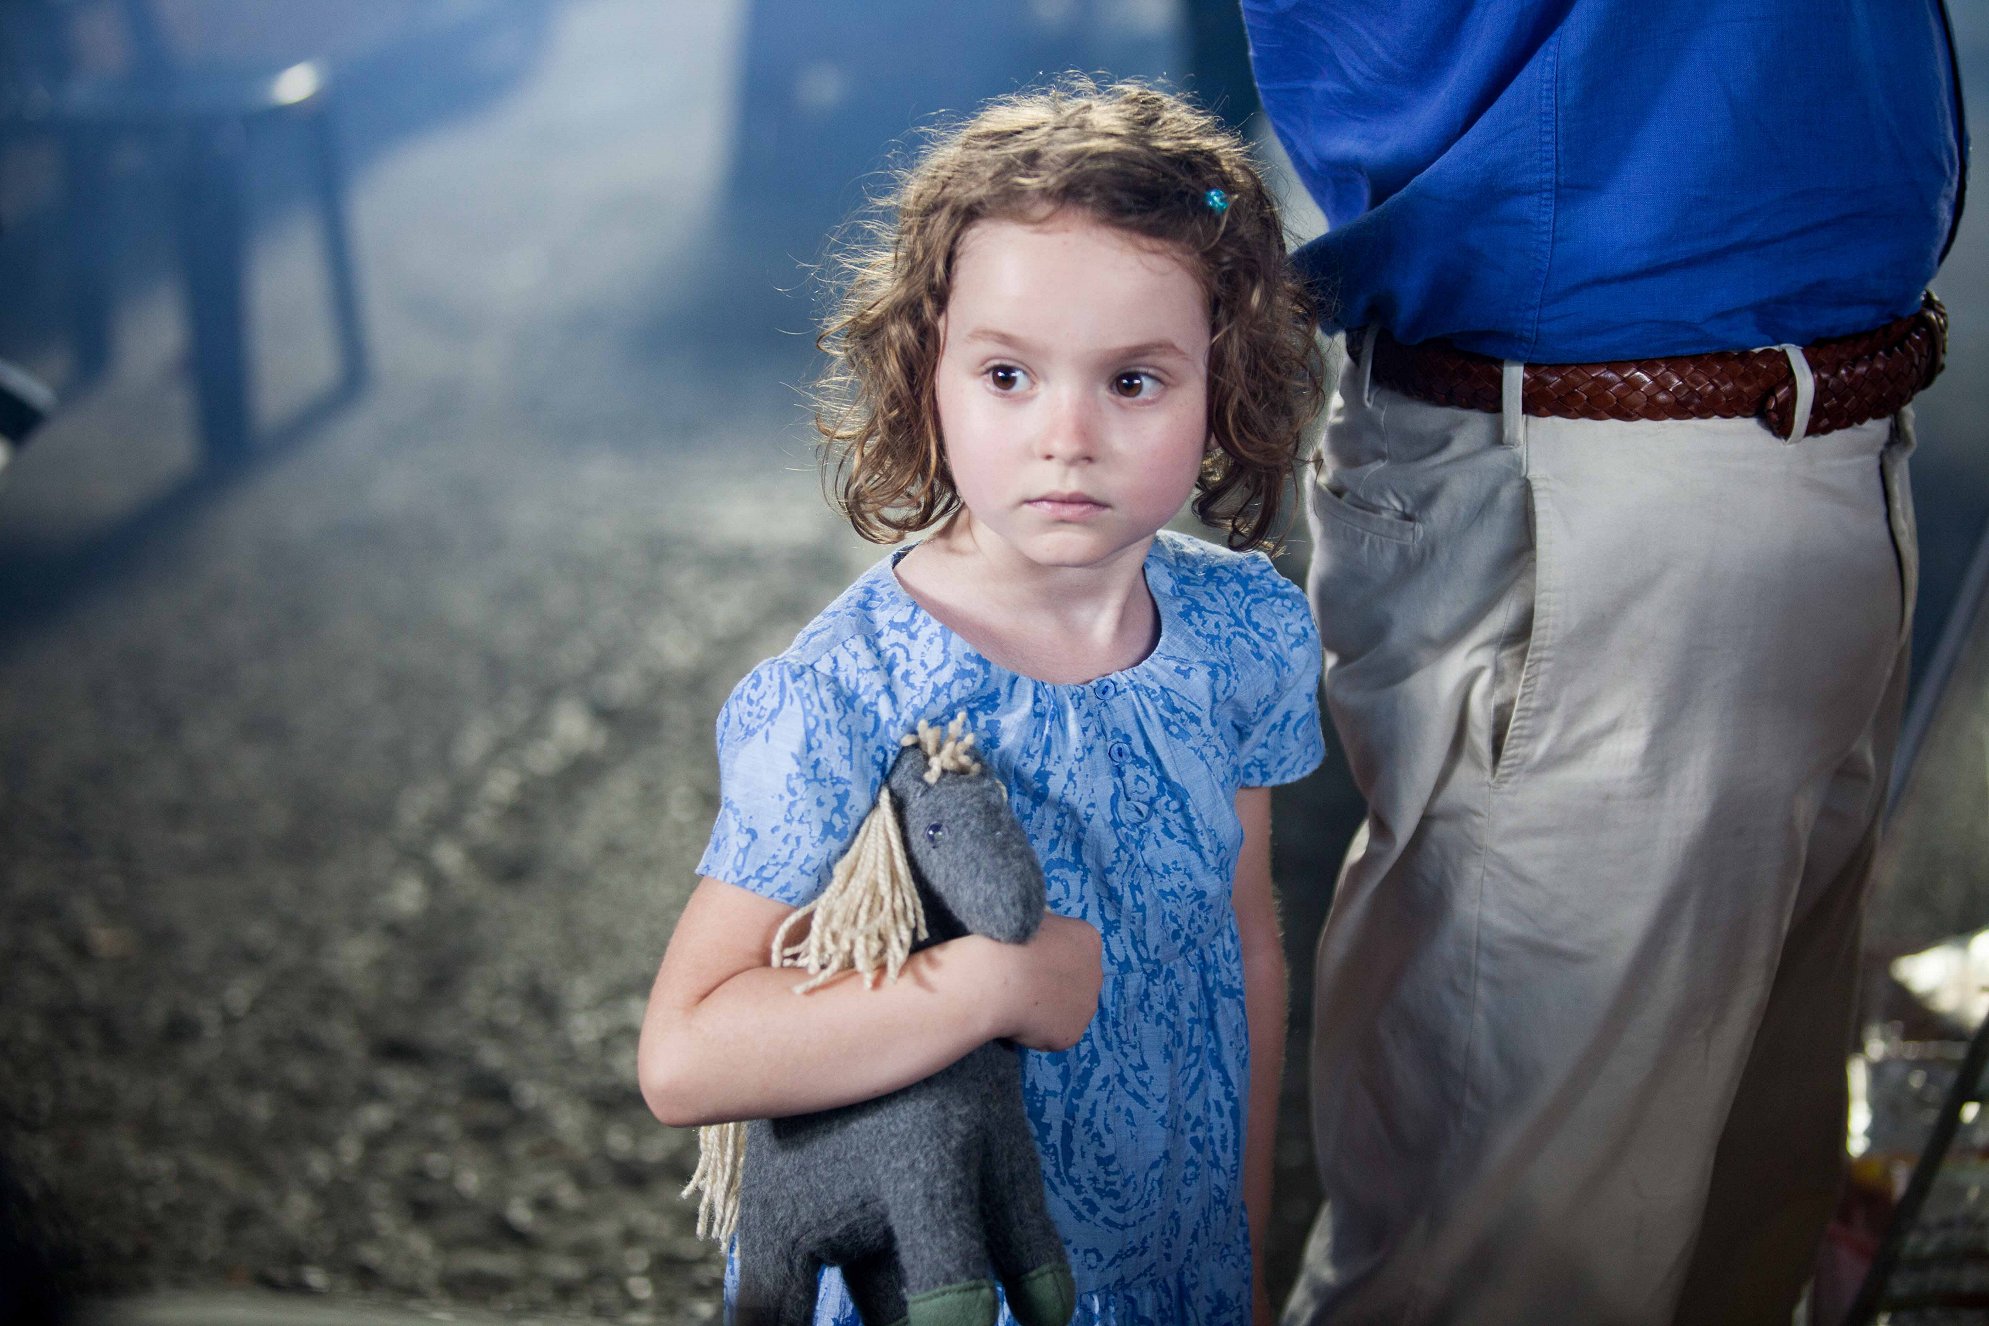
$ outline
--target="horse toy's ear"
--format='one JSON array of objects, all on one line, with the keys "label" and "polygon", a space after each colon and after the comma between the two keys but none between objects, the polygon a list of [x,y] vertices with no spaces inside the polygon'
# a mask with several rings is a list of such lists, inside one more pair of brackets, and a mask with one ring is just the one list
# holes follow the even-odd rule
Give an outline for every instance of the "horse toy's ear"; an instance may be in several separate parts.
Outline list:
[{"label": "horse toy's ear", "polygon": [[[794,911],[782,922],[771,943],[770,966],[803,967],[812,978],[794,988],[803,995],[845,971],[856,970],[873,989],[880,972],[895,981],[916,940],[926,938],[928,931],[889,786],[880,786],[876,803],[861,824],[852,844],[835,866],[830,883],[816,900]],[[698,1237],[728,1242],[736,1230],[745,1141],[745,1124],[733,1122],[700,1127],[700,1163],[682,1195],[700,1194]],[[944,772],[978,774],[981,765],[968,754],[975,738],[964,730],[964,711],[943,730],[920,721],[916,733],[903,737],[901,747],[918,747],[927,764],[921,778],[930,786]],[[787,935],[806,918],[810,922],[805,938],[790,945]]]}]

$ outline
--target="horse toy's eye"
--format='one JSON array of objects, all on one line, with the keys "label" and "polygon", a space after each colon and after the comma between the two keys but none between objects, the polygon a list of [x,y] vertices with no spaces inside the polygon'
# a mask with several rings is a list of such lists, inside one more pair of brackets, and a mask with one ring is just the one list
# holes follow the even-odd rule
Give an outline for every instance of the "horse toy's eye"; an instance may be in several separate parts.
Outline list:
[{"label": "horse toy's eye", "polygon": [[934,822],[927,825],[925,829],[925,837],[929,843],[937,843],[944,837],[944,825],[938,822]]}]

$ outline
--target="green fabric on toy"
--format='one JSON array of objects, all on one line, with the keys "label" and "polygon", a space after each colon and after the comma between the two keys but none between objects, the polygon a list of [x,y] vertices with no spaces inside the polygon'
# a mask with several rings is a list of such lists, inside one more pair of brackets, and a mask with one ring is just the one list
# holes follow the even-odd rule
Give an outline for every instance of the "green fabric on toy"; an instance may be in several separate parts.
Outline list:
[{"label": "green fabric on toy", "polygon": [[[734,1320],[741,1326],[807,1326],[814,1318],[817,1272],[824,1263],[839,1266],[866,1326],[987,1326],[996,1319],[995,1279],[999,1278],[1011,1313],[1025,1326],[1067,1326],[1076,1295],[1064,1248],[1047,1212],[1038,1155],[1022,1102],[1020,1051],[1008,1042],[990,1042],[924,1080],[875,1100],[807,1115],[705,1128],[699,1171],[685,1192],[702,1191],[699,1233],[737,1238],[738,1286]],[[973,757],[962,714],[943,730],[923,724],[905,740],[872,809],[820,898],[788,919],[774,939],[772,962],[809,971],[803,994],[844,971],[894,980],[911,951],[971,933],[1020,944],[1034,935],[1046,907],[1041,867],[1000,786]],[[787,936],[805,918],[807,937],[790,946]]]}]

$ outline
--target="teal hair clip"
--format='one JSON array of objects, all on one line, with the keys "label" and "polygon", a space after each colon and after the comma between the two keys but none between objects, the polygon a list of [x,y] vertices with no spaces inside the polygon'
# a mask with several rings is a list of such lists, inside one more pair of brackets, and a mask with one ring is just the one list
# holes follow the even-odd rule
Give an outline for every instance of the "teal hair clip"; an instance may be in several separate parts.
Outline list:
[{"label": "teal hair clip", "polygon": [[1204,195],[1204,202],[1211,211],[1220,214],[1226,212],[1230,204],[1230,198],[1225,190],[1218,188],[1210,188]]}]

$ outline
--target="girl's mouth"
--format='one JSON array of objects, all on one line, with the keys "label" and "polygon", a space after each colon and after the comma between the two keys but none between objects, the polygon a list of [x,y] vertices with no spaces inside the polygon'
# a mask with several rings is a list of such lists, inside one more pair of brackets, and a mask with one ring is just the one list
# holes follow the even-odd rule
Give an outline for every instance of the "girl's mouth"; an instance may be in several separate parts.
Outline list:
[{"label": "girl's mouth", "polygon": [[1057,520],[1083,520],[1103,513],[1107,508],[1105,503],[1081,493],[1071,492],[1058,492],[1043,495],[1027,501],[1024,505],[1037,512]]}]

